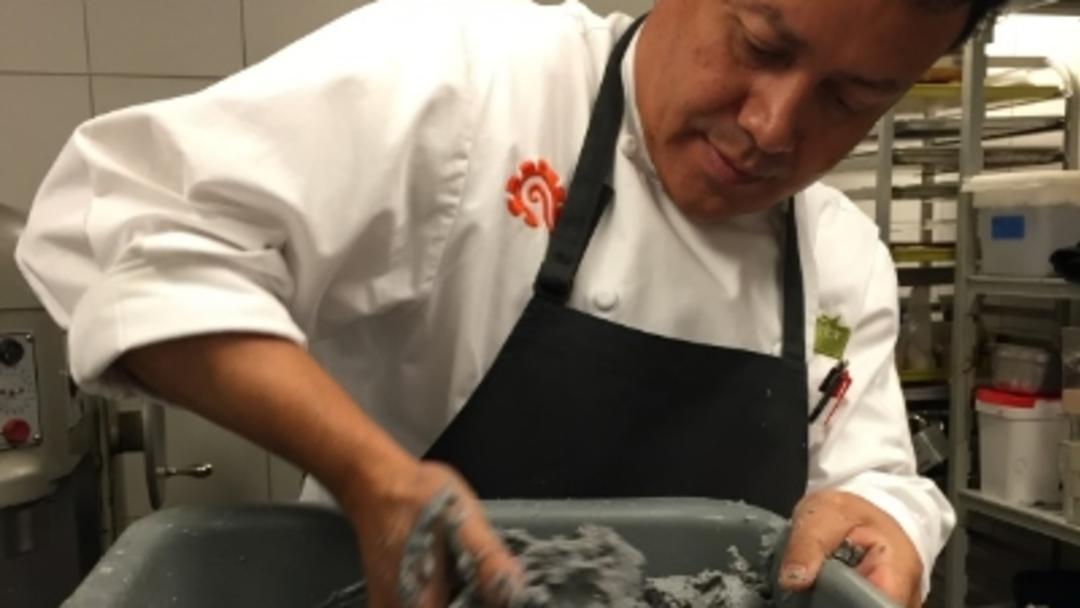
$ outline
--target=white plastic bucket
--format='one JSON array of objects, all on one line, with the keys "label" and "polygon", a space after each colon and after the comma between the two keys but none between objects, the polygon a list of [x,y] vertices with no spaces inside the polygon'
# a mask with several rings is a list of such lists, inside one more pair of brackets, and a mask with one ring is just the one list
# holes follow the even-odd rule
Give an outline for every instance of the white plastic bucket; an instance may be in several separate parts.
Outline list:
[{"label": "white plastic bucket", "polygon": [[1024,505],[1041,504],[1061,504],[1061,480],[1059,470],[1059,449],[1067,435],[1060,400],[1045,397],[1016,395],[990,389],[978,389],[976,396],[976,407],[978,414],[980,468],[983,492],[1008,501]]}]

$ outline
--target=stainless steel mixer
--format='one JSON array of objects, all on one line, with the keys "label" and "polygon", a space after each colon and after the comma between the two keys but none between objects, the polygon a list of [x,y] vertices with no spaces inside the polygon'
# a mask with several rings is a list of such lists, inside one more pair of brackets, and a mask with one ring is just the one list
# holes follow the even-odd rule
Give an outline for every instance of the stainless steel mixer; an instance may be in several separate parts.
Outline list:
[{"label": "stainless steel mixer", "polygon": [[178,476],[201,478],[211,475],[213,468],[207,463],[178,468],[165,464],[164,414],[160,404],[141,399],[133,410],[83,392],[70,379],[65,334],[51,319],[20,274],[14,262],[14,250],[26,218],[22,213],[0,203],[0,606],[7,608],[53,608],[65,599],[92,568],[127,520],[118,497],[126,491],[113,456],[134,451],[143,453],[148,502],[155,510],[165,502],[165,480]]},{"label": "stainless steel mixer", "polygon": [[64,334],[47,315],[17,271],[13,259],[14,244],[25,219],[15,211],[0,204],[0,605],[31,608],[54,606],[72,590],[102,554],[102,495],[95,401],[78,393],[68,376]]}]

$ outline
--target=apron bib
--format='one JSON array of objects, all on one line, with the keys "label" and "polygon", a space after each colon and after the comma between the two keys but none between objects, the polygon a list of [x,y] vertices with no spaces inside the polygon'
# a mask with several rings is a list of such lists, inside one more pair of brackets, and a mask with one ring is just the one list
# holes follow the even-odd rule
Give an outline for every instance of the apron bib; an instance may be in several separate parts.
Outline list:
[{"label": "apron bib", "polygon": [[598,220],[613,196],[609,182],[625,104],[620,64],[641,19],[620,38],[609,59],[570,190],[535,283],[533,295],[492,366],[468,401],[424,457],[451,465],[460,472],[482,498],[701,497],[742,500],[787,517],[806,490],[808,438],[803,288],[793,204],[788,204],[783,256],[783,345],[780,357],[662,337],[597,318],[566,306],[575,275]]}]

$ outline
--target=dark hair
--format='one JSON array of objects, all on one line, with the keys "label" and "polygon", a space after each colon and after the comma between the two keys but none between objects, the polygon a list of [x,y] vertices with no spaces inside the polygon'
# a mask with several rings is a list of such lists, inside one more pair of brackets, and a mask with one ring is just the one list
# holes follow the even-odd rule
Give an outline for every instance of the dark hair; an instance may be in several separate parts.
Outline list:
[{"label": "dark hair", "polygon": [[956,46],[962,45],[975,31],[982,22],[1007,3],[1007,0],[916,0],[920,5],[932,11],[944,12],[952,10],[963,3],[969,5],[969,15],[956,42]]}]

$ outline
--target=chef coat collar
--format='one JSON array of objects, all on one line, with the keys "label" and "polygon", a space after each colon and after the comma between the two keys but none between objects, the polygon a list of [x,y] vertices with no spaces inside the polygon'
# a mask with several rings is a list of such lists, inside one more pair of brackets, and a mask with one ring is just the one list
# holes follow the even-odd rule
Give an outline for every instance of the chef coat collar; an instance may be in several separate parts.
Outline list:
[{"label": "chef coat collar", "polygon": [[658,180],[658,175],[652,160],[649,156],[636,98],[635,77],[636,49],[643,27],[635,33],[622,62],[621,69],[625,93],[624,129],[627,133],[621,146],[621,152],[626,156],[644,173],[651,179]]}]

